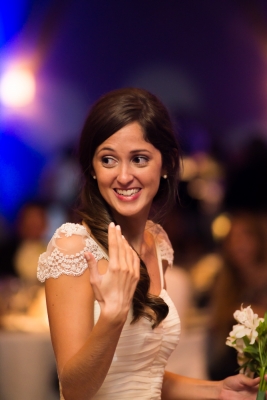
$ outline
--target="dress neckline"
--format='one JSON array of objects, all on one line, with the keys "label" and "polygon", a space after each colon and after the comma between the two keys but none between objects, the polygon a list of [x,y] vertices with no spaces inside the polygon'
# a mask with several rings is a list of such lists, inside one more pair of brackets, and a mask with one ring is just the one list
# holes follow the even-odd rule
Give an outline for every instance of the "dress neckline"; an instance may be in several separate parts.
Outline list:
[{"label": "dress neckline", "polygon": [[[153,238],[156,251],[158,268],[159,268],[160,278],[160,285],[161,289],[159,294],[158,294],[154,296],[160,297],[164,288],[164,283],[163,268],[161,254],[160,249],[155,238],[155,236],[153,233],[153,227],[155,224],[152,220],[148,220],[146,221],[145,230],[149,231]],[[102,248],[102,247],[94,237],[93,237],[89,228],[84,221],[80,224],[85,230],[88,236],[92,237],[93,239],[104,253],[108,256],[106,250]]]}]

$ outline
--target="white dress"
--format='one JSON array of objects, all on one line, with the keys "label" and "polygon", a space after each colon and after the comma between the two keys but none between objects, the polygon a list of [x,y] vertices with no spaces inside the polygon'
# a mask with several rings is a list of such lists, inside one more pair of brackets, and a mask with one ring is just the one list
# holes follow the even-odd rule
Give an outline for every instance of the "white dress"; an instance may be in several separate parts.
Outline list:
[{"label": "white dress", "polygon": [[[163,377],[166,364],[170,355],[178,344],[180,333],[180,321],[175,307],[163,286],[163,277],[162,260],[166,259],[171,266],[173,258],[173,250],[165,232],[160,226],[148,221],[146,227],[154,237],[158,256],[162,287],[160,295],[169,306],[169,312],[167,316],[154,330],[151,326],[151,322],[144,318],[131,325],[132,319],[132,310],[130,310],[124,326],[108,373],[101,387],[93,399],[100,400],[136,399],[149,400],[160,400]],[[78,276],[82,274],[87,267],[86,261],[83,255],[86,250],[92,252],[97,260],[103,258],[108,259],[107,255],[92,238],[83,225],[68,223],[61,226],[54,234],[48,246],[47,251],[40,256],[37,275],[41,282],[50,277],[56,278],[63,274]],[[100,312],[99,303],[95,301],[94,313],[96,322]],[[61,247],[61,242],[65,244],[65,248]],[[66,237],[71,238],[66,241]]]}]

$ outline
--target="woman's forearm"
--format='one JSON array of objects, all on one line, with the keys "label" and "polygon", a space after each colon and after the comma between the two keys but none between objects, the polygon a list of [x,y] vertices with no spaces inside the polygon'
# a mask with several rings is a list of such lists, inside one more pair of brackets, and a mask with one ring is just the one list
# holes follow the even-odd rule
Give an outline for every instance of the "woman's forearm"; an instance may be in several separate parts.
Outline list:
[{"label": "woman's forearm", "polygon": [[89,400],[96,394],[103,382],[106,376],[111,364],[116,348],[124,323],[109,324],[106,319],[100,316],[89,337],[83,346],[64,366],[62,370],[59,374],[62,390],[65,400]]},{"label": "woman's forearm", "polygon": [[163,385],[162,390],[162,400],[218,400],[219,396],[220,386],[220,382],[214,382],[186,377],[179,375],[174,374],[166,371],[164,375]]}]

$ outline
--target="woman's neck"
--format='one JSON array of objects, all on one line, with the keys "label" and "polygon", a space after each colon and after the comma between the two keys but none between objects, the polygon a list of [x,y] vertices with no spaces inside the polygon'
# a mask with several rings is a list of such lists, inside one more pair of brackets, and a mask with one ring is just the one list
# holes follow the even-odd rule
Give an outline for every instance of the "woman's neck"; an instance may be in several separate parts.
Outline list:
[{"label": "woman's neck", "polygon": [[143,244],[144,240],[144,232],[146,224],[146,219],[141,221],[135,218],[124,218],[120,220],[115,221],[121,226],[122,233],[125,237],[129,243],[137,252],[139,255],[141,252],[141,248]]}]

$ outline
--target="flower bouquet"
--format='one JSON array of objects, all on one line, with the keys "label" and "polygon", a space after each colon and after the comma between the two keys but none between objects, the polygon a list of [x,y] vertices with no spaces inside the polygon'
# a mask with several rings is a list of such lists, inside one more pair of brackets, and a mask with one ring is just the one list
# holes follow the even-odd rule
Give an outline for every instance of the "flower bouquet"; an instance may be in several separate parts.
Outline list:
[{"label": "flower bouquet", "polygon": [[240,310],[235,311],[234,317],[238,324],[234,325],[226,341],[227,345],[236,349],[237,351],[237,358],[240,368],[240,372],[250,376],[261,377],[257,396],[257,400],[265,400],[265,395],[267,388],[267,383],[264,378],[264,376],[267,372],[267,312],[264,318],[259,318],[257,314],[254,313],[250,306],[244,309],[242,305]]}]

